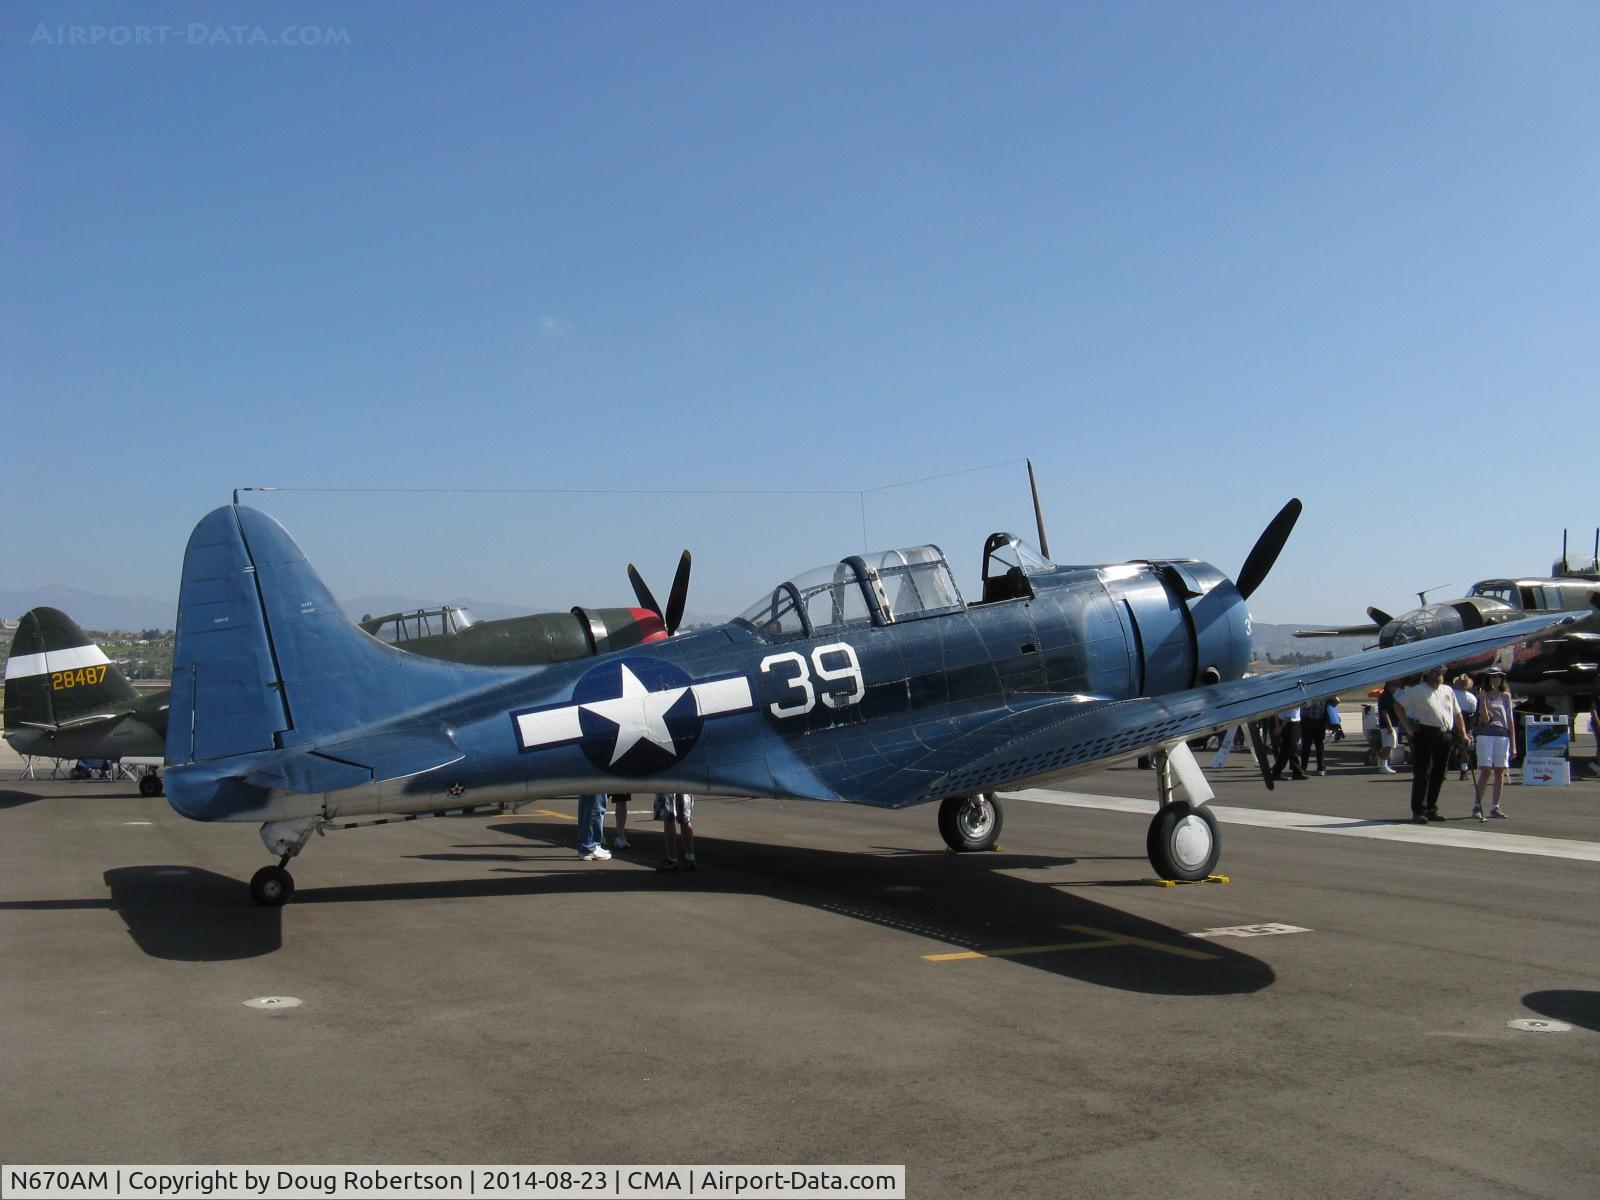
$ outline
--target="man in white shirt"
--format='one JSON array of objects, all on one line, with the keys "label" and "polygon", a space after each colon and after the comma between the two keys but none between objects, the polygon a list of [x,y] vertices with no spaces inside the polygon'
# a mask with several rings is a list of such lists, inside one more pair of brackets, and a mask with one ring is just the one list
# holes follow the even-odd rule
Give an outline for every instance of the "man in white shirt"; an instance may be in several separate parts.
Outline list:
[{"label": "man in white shirt", "polygon": [[1411,794],[1412,821],[1419,824],[1445,820],[1437,811],[1438,798],[1447,768],[1452,735],[1466,737],[1467,733],[1460,707],[1451,688],[1445,682],[1445,667],[1437,665],[1427,671],[1422,681],[1401,690],[1395,695],[1396,716],[1411,738],[1413,753],[1413,780]]}]

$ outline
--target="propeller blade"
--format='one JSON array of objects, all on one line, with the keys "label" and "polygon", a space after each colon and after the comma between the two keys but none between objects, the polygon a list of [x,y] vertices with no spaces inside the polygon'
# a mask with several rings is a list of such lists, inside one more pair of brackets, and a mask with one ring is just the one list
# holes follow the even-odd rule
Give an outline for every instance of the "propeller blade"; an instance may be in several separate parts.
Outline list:
[{"label": "propeller blade", "polygon": [[683,617],[686,602],[692,561],[690,551],[686,549],[682,552],[669,595],[664,621],[668,634],[675,634]]},{"label": "propeller blade", "polygon": [[1391,615],[1374,606],[1368,606],[1366,612],[1373,622],[1380,627],[1391,623],[1394,619]]},{"label": "propeller blade", "polygon": [[1275,790],[1266,746],[1258,721],[1250,721],[1246,723],[1254,754],[1267,790]]},{"label": "propeller blade", "polygon": [[1272,520],[1254,545],[1235,581],[1238,590],[1247,600],[1259,586],[1273,566],[1301,513],[1303,507],[1299,498],[1290,500]]},{"label": "propeller blade", "polygon": [[662,617],[662,609],[634,565],[630,563],[627,568],[628,577],[641,607],[645,608],[655,613],[658,617]]}]

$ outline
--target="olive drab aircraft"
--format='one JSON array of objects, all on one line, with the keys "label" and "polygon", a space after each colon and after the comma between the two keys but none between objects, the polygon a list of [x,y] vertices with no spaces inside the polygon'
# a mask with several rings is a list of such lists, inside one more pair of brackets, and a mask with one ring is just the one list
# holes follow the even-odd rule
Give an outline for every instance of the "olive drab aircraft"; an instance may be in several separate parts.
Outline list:
[{"label": "olive drab aircraft", "polygon": [[[1600,592],[1600,529],[1595,532],[1595,557],[1588,563],[1569,561],[1564,535],[1561,559],[1553,563],[1551,575],[1484,579],[1472,585],[1464,598],[1429,603],[1419,594],[1419,607],[1394,616],[1374,607],[1367,608],[1371,624],[1324,630],[1296,631],[1296,638],[1374,636],[1380,649],[1517,620],[1535,613],[1586,612]],[[1474,673],[1494,666],[1506,672],[1508,684],[1526,709],[1538,709],[1569,717],[1586,708],[1600,683],[1600,620],[1591,618],[1556,636],[1497,648],[1452,660],[1452,667]]]},{"label": "olive drab aircraft", "polygon": [[[5,671],[4,737],[19,754],[54,758],[111,760],[138,767],[140,793],[151,797],[164,791],[159,769],[165,751],[170,689],[139,693],[98,645],[65,612],[41,606],[25,614],[14,637]],[[681,556],[666,608],[660,606],[633,564],[627,570],[640,608],[586,608],[478,622],[465,609],[451,606],[363,619],[362,629],[408,652],[467,664],[522,665],[562,662],[663,639],[676,630],[683,616],[692,558],[686,549]]]},{"label": "olive drab aircraft", "polygon": [[167,688],[141,695],[103,651],[68,615],[52,607],[37,607],[24,614],[14,635],[5,669],[4,737],[20,755],[60,758],[127,761],[140,766],[140,793],[149,796],[161,793],[158,769],[164,752],[168,701]]},{"label": "olive drab aircraft", "polygon": [[1549,615],[1245,680],[1251,648],[1247,599],[1269,572],[1301,509],[1291,500],[1257,541],[1236,581],[1197,559],[1140,560],[1106,566],[1057,566],[1009,534],[994,533],[983,547],[981,596],[967,601],[936,545],[853,556],[775,584],[733,622],[572,662],[517,668],[466,665],[406,654],[350,624],[284,527],[262,512],[234,503],[199,521],[185,550],[166,752],[168,801],[190,819],[254,822],[276,863],[256,872],[250,891],[260,905],[284,904],[295,886],[286,866],[316,832],[420,815],[517,805],[537,798],[640,790],[854,802],[896,809],[938,801],[940,833],[957,850],[992,848],[1004,816],[995,789],[1060,779],[1136,753],[1154,753],[1160,807],[1146,835],[1149,860],[1164,878],[1201,879],[1213,870],[1221,847],[1207,783],[1184,740],[1319,697],[1543,632],[1573,618]]},{"label": "olive drab aircraft", "polygon": [[492,621],[477,621],[468,610],[455,606],[362,618],[360,625],[367,633],[409,652],[456,662],[483,665],[529,665],[568,661],[663,639],[677,630],[683,616],[692,561],[689,551],[682,552],[666,607],[660,606],[633,563],[628,565],[628,577],[641,606],[634,608],[572,608],[569,612],[537,614]]}]

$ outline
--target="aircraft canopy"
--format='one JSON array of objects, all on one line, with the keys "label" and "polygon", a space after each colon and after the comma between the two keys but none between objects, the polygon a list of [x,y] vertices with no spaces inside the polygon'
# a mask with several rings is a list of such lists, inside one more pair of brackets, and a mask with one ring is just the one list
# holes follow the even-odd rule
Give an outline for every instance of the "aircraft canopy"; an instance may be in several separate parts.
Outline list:
[{"label": "aircraft canopy", "polygon": [[937,546],[928,545],[848,557],[833,565],[816,568],[784,581],[737,618],[767,638],[809,637],[837,626],[860,624],[888,624],[964,609],[965,605],[944,555]]},{"label": "aircraft canopy", "polygon": [[443,606],[439,608],[392,614],[379,617],[364,617],[360,624],[369,633],[383,641],[398,645],[428,637],[459,633],[476,623],[476,619],[467,608],[456,606]]}]

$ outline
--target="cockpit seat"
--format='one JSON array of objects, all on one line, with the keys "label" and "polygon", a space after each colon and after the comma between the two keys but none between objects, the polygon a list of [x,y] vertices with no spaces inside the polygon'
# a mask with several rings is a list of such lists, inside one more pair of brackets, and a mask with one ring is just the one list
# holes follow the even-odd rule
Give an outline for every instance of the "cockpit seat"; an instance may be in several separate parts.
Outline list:
[{"label": "cockpit seat", "polygon": [[987,603],[1026,598],[1033,594],[1024,572],[1020,566],[1013,566],[1000,575],[985,578],[982,602]]}]

